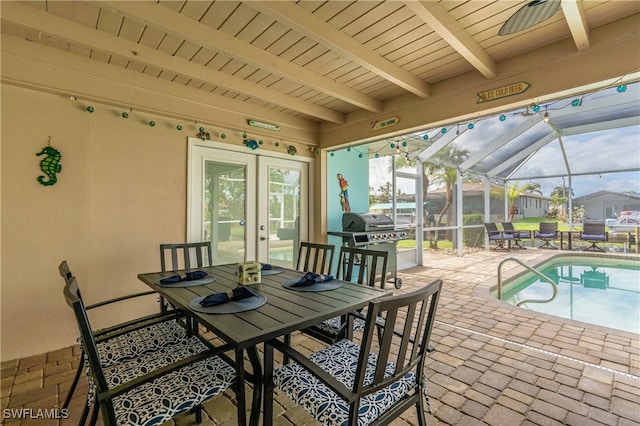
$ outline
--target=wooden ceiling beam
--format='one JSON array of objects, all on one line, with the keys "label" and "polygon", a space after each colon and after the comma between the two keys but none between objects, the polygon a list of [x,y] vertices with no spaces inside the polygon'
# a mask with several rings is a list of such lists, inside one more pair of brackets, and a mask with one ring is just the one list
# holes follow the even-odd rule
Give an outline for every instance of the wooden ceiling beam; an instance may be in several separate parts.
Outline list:
[{"label": "wooden ceiling beam", "polygon": [[495,78],[497,74],[495,61],[467,32],[462,26],[439,2],[407,0],[403,2],[409,8],[451,46],[479,71],[485,77],[491,79]]},{"label": "wooden ceiling beam", "polygon": [[589,29],[584,10],[584,7],[582,1],[572,0],[562,0],[561,5],[564,15],[577,48],[580,51],[587,50],[590,46],[589,33]]},{"label": "wooden ceiling beam", "polygon": [[380,112],[382,108],[382,102],[357,90],[328,78],[227,34],[174,11],[155,2],[145,1],[126,2],[118,1],[98,1],[96,3],[107,9],[113,10],[136,21],[166,32],[174,36],[215,51],[223,52],[231,56],[262,69],[299,83],[371,112]]},{"label": "wooden ceiling beam", "polygon": [[294,3],[283,1],[252,1],[247,3],[253,8],[292,28],[297,32],[316,41],[385,79],[422,98],[430,97],[430,88],[428,84],[408,71],[386,59],[374,51],[328,23]]},{"label": "wooden ceiling beam", "polygon": [[[9,2],[3,5],[2,20],[8,22],[65,39],[70,42],[96,50],[124,57],[135,63],[142,63],[184,76],[224,87],[252,97],[259,98],[270,103],[279,103],[306,115],[339,124],[345,122],[344,115],[336,111],[295,98],[279,91],[255,84],[229,74],[214,70],[136,43],[114,37],[102,32],[38,10],[15,2]],[[246,108],[251,108],[249,103]]]}]

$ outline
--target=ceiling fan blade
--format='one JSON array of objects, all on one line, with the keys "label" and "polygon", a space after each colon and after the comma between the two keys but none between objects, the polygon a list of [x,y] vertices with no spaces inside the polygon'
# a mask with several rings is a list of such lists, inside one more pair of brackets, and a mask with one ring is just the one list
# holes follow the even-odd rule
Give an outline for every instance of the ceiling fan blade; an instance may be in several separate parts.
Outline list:
[{"label": "ceiling fan blade", "polygon": [[553,16],[558,10],[561,4],[561,0],[533,0],[522,7],[505,22],[499,31],[498,35],[506,35],[521,31],[544,21]]}]

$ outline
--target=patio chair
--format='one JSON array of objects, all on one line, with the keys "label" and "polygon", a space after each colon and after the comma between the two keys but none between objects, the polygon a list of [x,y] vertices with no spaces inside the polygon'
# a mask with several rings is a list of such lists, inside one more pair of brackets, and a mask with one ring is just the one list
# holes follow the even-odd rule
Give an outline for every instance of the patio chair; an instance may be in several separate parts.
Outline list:
[{"label": "patio chair", "polygon": [[[495,223],[483,223],[486,230],[489,241],[489,243],[494,242],[494,247],[490,250],[503,250],[508,251],[511,247],[511,243],[514,239],[514,236],[512,234],[506,233],[502,230],[499,230]],[[506,241],[507,243],[507,247],[503,246]]]},{"label": "patio chair", "polygon": [[[175,310],[145,316],[123,323],[104,328],[94,333],[96,340],[101,362],[105,368],[111,367],[115,364],[135,358],[143,354],[155,352],[170,346],[175,348],[180,345],[189,345],[190,341],[184,328],[179,325],[177,319],[185,316],[182,312]],[[85,307],[87,311],[97,308],[105,307],[122,301],[156,293],[153,291],[127,295],[93,304]],[[69,405],[83,370],[85,360],[84,351],[82,351],[79,364],[73,381],[62,407],[66,409]],[[67,285],[74,277],[65,259],[59,266],[59,272]],[[79,289],[76,294],[81,298]],[[87,415],[85,411],[83,418]]]},{"label": "patio chair", "polygon": [[605,229],[605,222],[598,221],[600,222],[585,222],[583,225],[583,229],[580,233],[579,239],[586,242],[592,244],[583,250],[587,251],[589,250],[598,251],[604,251],[604,248],[597,245],[598,244],[602,244],[608,240],[608,233]]},{"label": "patio chair", "polygon": [[[273,363],[265,358],[266,385],[264,415],[267,420],[273,418],[273,391],[276,387],[311,414],[320,424],[363,426],[371,424],[388,424],[412,406],[416,408],[419,425],[426,426],[425,407],[430,410],[423,371],[427,354],[430,350],[429,341],[442,284],[440,279],[422,288],[407,294],[385,297],[368,303],[364,334],[359,344],[343,339],[307,357],[278,340],[269,341],[268,345],[285,354],[294,361],[273,371]],[[384,326],[379,344],[373,342],[375,330],[379,328],[377,319],[382,315],[386,316],[388,326]],[[264,357],[273,355],[268,347]]]},{"label": "patio chair", "polygon": [[[198,268],[206,266],[213,266],[211,243],[208,241],[204,242],[160,244],[161,272],[171,271],[175,271],[183,269]],[[170,304],[160,295],[160,305],[161,311],[169,309]],[[169,258],[171,262],[169,265]]]},{"label": "patio chair", "polygon": [[318,274],[331,275],[332,271],[333,259],[335,247],[334,245],[323,244],[307,242],[301,242],[299,248],[298,256],[296,265],[296,269],[300,271],[311,272]]},{"label": "patio chair", "polygon": [[[72,276],[64,286],[64,296],[67,303],[73,311],[80,333],[80,340],[88,366],[87,373],[89,380],[88,404],[95,404],[90,424],[96,424],[98,412],[102,413],[104,425],[158,425],[182,412],[189,411],[195,412],[197,423],[201,422],[201,406],[202,402],[236,385],[236,368],[222,354],[230,349],[225,346],[214,348],[208,341],[197,339],[187,345],[176,347],[172,346],[153,352],[137,355],[110,365],[105,365],[103,347],[124,329],[108,334],[93,332],[87,315],[87,310],[81,298],[76,278]],[[87,408],[80,422],[84,424]]]},{"label": "patio chair", "polygon": [[557,247],[551,244],[551,241],[555,241],[557,239],[558,227],[558,222],[541,222],[539,225],[539,230],[534,232],[534,238],[543,241],[543,244],[537,248],[550,249],[557,249]]},{"label": "patio chair", "polygon": [[531,239],[531,232],[527,230],[516,230],[512,222],[502,222],[502,226],[504,230],[504,235],[513,235],[513,239],[514,243],[513,248],[516,249],[525,249],[519,242],[523,239]]},{"label": "patio chair", "polygon": [[[386,279],[388,252],[352,247],[341,247],[338,266],[338,277],[346,281],[350,281],[369,286],[384,288]],[[347,329],[347,321],[346,317],[337,316],[326,320],[302,330],[302,332],[326,343],[332,344],[340,338],[351,334]],[[351,327],[353,331],[364,331],[364,321],[361,314],[353,313],[356,317]]]}]

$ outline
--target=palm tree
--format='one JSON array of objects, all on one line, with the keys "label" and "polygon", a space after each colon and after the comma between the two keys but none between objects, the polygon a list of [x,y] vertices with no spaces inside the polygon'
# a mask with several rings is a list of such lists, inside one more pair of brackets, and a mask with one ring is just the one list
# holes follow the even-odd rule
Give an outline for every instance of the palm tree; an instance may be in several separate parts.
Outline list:
[{"label": "palm tree", "polygon": [[515,181],[512,186],[508,186],[507,192],[507,196],[509,207],[509,221],[512,221],[517,211],[515,205],[515,201],[521,196],[524,191],[523,187],[520,186],[519,182]]},{"label": "palm tree", "polygon": [[572,198],[574,194],[572,188],[568,188],[564,186],[556,186],[551,193],[551,203],[555,206],[561,206],[563,213],[567,214],[566,203],[571,196]]},{"label": "palm tree", "polygon": [[530,182],[522,186],[522,191],[528,193],[536,193],[540,195],[543,195],[541,188],[541,185],[537,183]]},{"label": "palm tree", "polygon": [[[441,226],[445,215],[449,224],[453,222],[451,206],[453,202],[453,186],[456,182],[457,176],[457,168],[448,166],[444,164],[460,164],[468,157],[469,152],[454,146],[450,146],[441,150],[430,159],[431,161],[423,163],[423,171],[422,175],[423,183],[423,200],[427,199],[429,185],[438,182],[445,184],[445,204],[438,216],[436,227]],[[397,156],[395,162],[396,168],[415,166],[415,160],[410,160],[402,156]],[[430,248],[437,248],[438,232],[429,233],[430,241]],[[425,223],[427,222],[426,212],[422,209]]]}]

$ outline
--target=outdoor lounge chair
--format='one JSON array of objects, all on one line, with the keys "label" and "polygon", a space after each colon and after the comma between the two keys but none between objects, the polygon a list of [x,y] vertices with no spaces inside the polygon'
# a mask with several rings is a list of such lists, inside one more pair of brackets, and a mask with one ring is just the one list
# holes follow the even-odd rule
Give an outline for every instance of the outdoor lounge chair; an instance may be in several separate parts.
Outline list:
[{"label": "outdoor lounge chair", "polygon": [[504,234],[508,234],[513,235],[514,241],[513,248],[518,249],[523,249],[526,248],[522,246],[518,243],[524,239],[531,239],[531,232],[527,230],[516,230],[514,227],[512,222],[502,222],[502,226],[504,230]]},{"label": "outdoor lounge chair", "polygon": [[542,240],[544,243],[537,248],[557,249],[557,247],[551,244],[551,241],[555,241],[557,239],[558,227],[558,222],[541,222],[539,225],[539,230],[534,232],[534,238],[537,239]]},{"label": "outdoor lounge chair", "polygon": [[[499,230],[495,223],[486,223],[484,224],[490,244],[492,241],[496,244],[491,250],[503,250],[508,251],[511,247],[511,243],[514,239],[514,236],[512,234],[506,233],[502,230]],[[504,246],[505,240],[507,243],[507,247]]]},{"label": "outdoor lounge chair", "polygon": [[603,243],[608,241],[608,233],[605,229],[605,222],[585,222],[583,225],[583,230],[580,234],[580,240],[592,244],[583,250],[604,251],[604,247],[597,246],[598,243]]}]

